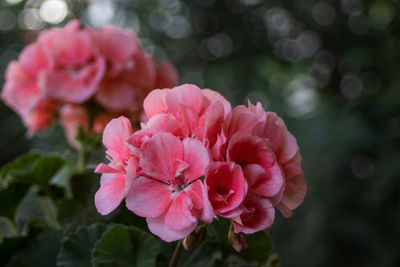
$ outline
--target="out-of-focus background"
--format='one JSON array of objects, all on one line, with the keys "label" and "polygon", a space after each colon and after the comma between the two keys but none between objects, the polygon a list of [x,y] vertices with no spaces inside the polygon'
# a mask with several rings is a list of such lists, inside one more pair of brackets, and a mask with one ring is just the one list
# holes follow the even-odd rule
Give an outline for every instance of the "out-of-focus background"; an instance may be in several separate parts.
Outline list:
[{"label": "out-of-focus background", "polygon": [[[303,165],[308,183],[308,191],[303,205],[295,211],[292,218],[286,219],[279,215],[269,232],[275,244],[275,251],[279,253],[282,266],[400,266],[400,49],[400,0],[394,0],[201,0],[93,0],[89,1],[67,0],[0,0],[0,85],[4,84],[4,72],[8,63],[15,58],[26,44],[34,40],[40,30],[66,23],[73,18],[80,18],[84,24],[95,27],[110,24],[131,29],[139,35],[146,50],[160,60],[167,57],[178,67],[181,83],[193,83],[203,88],[209,88],[219,91],[234,104],[247,104],[247,99],[261,102],[266,109],[277,112],[286,122],[290,131],[297,137],[303,158]],[[62,132],[57,127],[31,139],[25,139],[25,130],[18,116],[0,103],[0,165],[35,147],[49,152],[62,150],[72,154],[62,137]]]}]

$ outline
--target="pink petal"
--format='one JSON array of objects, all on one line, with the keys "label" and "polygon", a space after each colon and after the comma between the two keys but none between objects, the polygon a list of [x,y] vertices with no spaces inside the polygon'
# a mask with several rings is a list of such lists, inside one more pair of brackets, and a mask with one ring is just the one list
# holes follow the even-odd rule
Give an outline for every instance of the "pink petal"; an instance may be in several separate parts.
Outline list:
[{"label": "pink petal", "polygon": [[226,119],[225,125],[224,126],[224,130],[225,134],[228,139],[233,136],[236,132],[242,132],[245,134],[250,134],[255,125],[259,122],[258,121],[255,115],[248,109],[245,106],[241,105],[234,108]]},{"label": "pink petal", "polygon": [[113,179],[102,185],[95,195],[95,204],[97,209],[100,214],[105,215],[109,214],[112,211],[119,206],[124,196],[125,188],[125,176],[120,176]]},{"label": "pink petal", "polygon": [[179,107],[179,111],[176,115],[176,117],[183,127],[182,127],[185,131],[185,136],[191,136],[195,131],[198,125],[199,117],[195,110],[191,108],[184,105],[180,105]]},{"label": "pink petal", "polygon": [[134,179],[138,178],[137,177],[138,160],[136,157],[132,156],[127,162],[125,180],[126,178],[125,187],[126,187],[125,192],[127,193],[129,190]]},{"label": "pink petal", "polygon": [[190,199],[193,205],[193,208],[198,209],[202,209],[203,207],[203,193],[204,189],[202,184],[200,180],[197,180],[189,185],[183,190],[186,192]]},{"label": "pink petal", "polygon": [[234,219],[234,229],[235,233],[241,232],[247,234],[251,234],[265,229],[271,226],[274,220],[275,215],[275,211],[268,199],[259,197],[250,193],[246,198],[244,204],[244,212],[238,217]]},{"label": "pink petal", "polygon": [[277,194],[278,194],[281,189],[283,185],[284,180],[282,172],[278,164],[275,163],[271,168],[265,169],[261,166],[257,164],[250,164],[245,166],[244,169],[245,176],[249,184],[249,188],[261,196],[266,197],[272,197]]},{"label": "pink petal", "polygon": [[180,230],[190,226],[198,220],[191,215],[191,210],[193,206],[192,202],[190,198],[185,191],[178,192],[180,193],[175,193],[176,197],[172,198],[171,204],[166,214],[165,219],[166,226],[172,229]]},{"label": "pink petal", "polygon": [[164,221],[164,216],[159,216],[161,217],[153,218],[146,218],[147,223],[150,231],[154,234],[158,236],[163,240],[167,242],[171,242],[182,239],[183,238],[187,236],[195,229],[197,225],[197,221],[193,222],[192,224],[185,228],[177,230],[176,229],[172,229],[167,226]]},{"label": "pink petal", "polygon": [[159,114],[168,110],[168,107],[165,100],[166,96],[170,90],[169,89],[165,89],[161,90],[160,89],[156,89],[151,91],[144,100],[143,104],[144,110],[146,114],[148,119],[149,119],[154,116],[154,115]]},{"label": "pink petal", "polygon": [[112,111],[121,111],[130,107],[128,106],[133,104],[135,97],[135,93],[136,95],[135,89],[129,83],[122,80],[114,79],[110,80],[103,81],[100,85],[98,90],[95,95],[95,100],[101,105],[105,108]]},{"label": "pink petal", "polygon": [[219,101],[213,105],[212,106],[205,115],[204,135],[204,139],[208,141],[208,146],[211,147],[217,142],[218,137],[221,132],[222,125],[225,120],[224,115],[224,110],[222,105]]},{"label": "pink petal", "polygon": [[228,153],[227,158],[231,161],[243,166],[249,164],[259,164],[265,169],[272,167],[275,162],[274,154],[268,147],[266,142],[262,139],[256,136],[248,136],[244,135],[240,132],[237,132],[232,138],[229,144],[228,149]]},{"label": "pink petal", "polygon": [[298,147],[296,139],[290,132],[286,131],[283,136],[283,138],[280,150],[277,152],[278,156],[277,156],[279,163],[283,165],[295,157],[295,156],[299,151],[299,147]]},{"label": "pink petal", "polygon": [[161,181],[168,182],[175,177],[176,173],[176,168],[175,159],[183,159],[184,150],[183,145],[179,138],[174,136],[169,133],[157,133],[146,143],[142,146],[141,158],[139,164],[145,174],[156,179]]},{"label": "pink petal", "polygon": [[178,83],[178,75],[177,71],[171,62],[165,59],[157,69],[156,86],[156,88],[171,88],[177,85]]},{"label": "pink petal", "polygon": [[218,102],[222,104],[224,112],[224,117],[228,117],[227,116],[231,111],[231,105],[229,101],[224,98],[221,94],[215,91],[208,89],[203,89],[202,92],[205,97],[210,101],[210,106],[212,106]]},{"label": "pink petal", "polygon": [[101,176],[100,180],[100,184],[101,186],[105,184],[109,181],[117,177],[124,176],[125,176],[123,172],[121,171],[122,172],[114,173],[103,173]]},{"label": "pink petal", "polygon": [[114,61],[119,61],[121,62],[129,59],[134,53],[141,52],[139,43],[136,36],[132,32],[120,29],[115,27],[110,26],[106,26],[97,31],[97,41],[100,48],[102,54],[108,59]]},{"label": "pink petal", "polygon": [[160,216],[169,206],[171,202],[171,196],[172,192],[168,185],[154,180],[141,177],[139,177],[132,180],[130,189],[127,194],[126,200],[126,204],[127,208],[139,216],[152,218]]},{"label": "pink petal", "polygon": [[89,33],[85,31],[68,31],[64,30],[60,35],[54,38],[52,52],[58,66],[67,67],[73,67],[88,63],[89,60],[92,55],[93,45]]},{"label": "pink petal", "polygon": [[94,172],[97,173],[122,173],[123,171],[119,169],[112,167],[103,163],[100,163],[96,168]]},{"label": "pink petal", "polygon": [[206,167],[207,167],[210,161],[208,152],[204,145],[198,140],[190,138],[186,138],[183,140],[184,152],[184,160],[189,166],[185,171],[184,175],[187,183],[189,183],[194,180],[204,175]]},{"label": "pink petal", "polygon": [[41,77],[41,85],[45,96],[55,99],[75,103],[82,103],[91,97],[97,89],[100,81],[103,76],[105,69],[105,62],[103,58],[99,58],[93,63],[85,66],[77,72],[73,73],[64,69],[57,70],[52,72],[43,74]]},{"label": "pink petal", "polygon": [[104,130],[103,135],[103,143],[107,150],[106,152],[109,156],[113,158],[113,160],[119,163],[123,163],[130,157],[129,150],[125,142],[129,138],[132,133],[131,125],[129,120],[122,116],[120,118],[114,119],[109,122]]},{"label": "pink petal", "polygon": [[210,164],[206,174],[205,183],[208,189],[208,198],[209,198],[213,208],[218,213],[225,213],[235,209],[243,202],[247,192],[247,184],[240,166],[235,164],[232,162],[216,162]]},{"label": "pink petal", "polygon": [[38,43],[34,43],[25,47],[21,53],[19,57],[19,63],[22,69],[27,73],[33,77],[37,77],[41,71],[50,71],[53,67],[53,62],[48,52],[44,49]]},{"label": "pink petal", "polygon": [[202,107],[203,99],[203,94],[200,88],[194,85],[189,84],[185,84],[180,86],[176,87],[169,91],[165,98],[168,108],[171,113],[175,115],[179,113],[179,107],[182,105],[189,107],[194,110],[198,115]]},{"label": "pink petal", "polygon": [[36,79],[31,78],[28,74],[23,71],[21,67],[16,61],[11,62],[7,68],[6,77],[6,82],[2,91],[1,94],[3,101],[12,108],[20,115],[25,115],[38,103],[41,98],[41,94]]}]

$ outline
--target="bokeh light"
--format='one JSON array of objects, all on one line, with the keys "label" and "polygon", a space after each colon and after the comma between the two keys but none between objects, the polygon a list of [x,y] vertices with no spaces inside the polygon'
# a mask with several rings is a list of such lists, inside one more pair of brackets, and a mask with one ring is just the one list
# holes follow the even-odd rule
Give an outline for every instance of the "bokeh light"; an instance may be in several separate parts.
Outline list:
[{"label": "bokeh light", "polygon": [[57,24],[63,21],[66,17],[68,13],[68,6],[65,0],[47,0],[43,1],[40,7],[39,13],[42,20],[51,24]]}]

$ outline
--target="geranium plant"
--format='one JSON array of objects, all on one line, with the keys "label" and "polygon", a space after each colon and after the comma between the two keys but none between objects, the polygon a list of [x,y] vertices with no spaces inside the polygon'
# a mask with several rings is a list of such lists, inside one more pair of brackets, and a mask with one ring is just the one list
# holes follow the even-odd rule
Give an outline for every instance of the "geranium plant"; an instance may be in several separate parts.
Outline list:
[{"label": "geranium plant", "polygon": [[215,266],[220,264],[246,266],[275,266],[278,257],[271,255],[272,243],[265,230],[272,226],[277,209],[286,218],[301,204],[306,192],[306,182],[301,166],[301,158],[297,141],[277,114],[263,109],[261,103],[233,106],[218,92],[188,84],[177,86],[177,74],[172,64],[165,60],[157,67],[152,57],[144,52],[137,37],[131,32],[111,26],[98,29],[82,26],[75,19],[64,28],[50,29],[41,33],[36,42],[27,46],[22,52],[18,61],[11,62],[7,70],[6,81],[2,94],[3,100],[20,115],[30,135],[48,129],[53,121],[58,121],[65,130],[67,140],[73,147],[86,151],[85,142],[97,134],[102,136],[107,162],[98,163],[95,169],[83,162],[77,169],[67,156],[35,152],[22,156],[2,168],[0,184],[0,199],[5,205],[0,206],[0,265],[13,266],[166,266]]}]

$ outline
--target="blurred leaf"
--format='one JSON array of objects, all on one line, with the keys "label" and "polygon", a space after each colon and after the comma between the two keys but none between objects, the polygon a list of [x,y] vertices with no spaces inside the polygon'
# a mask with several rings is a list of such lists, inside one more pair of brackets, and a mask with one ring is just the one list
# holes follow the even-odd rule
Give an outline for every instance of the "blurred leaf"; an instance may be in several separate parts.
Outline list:
[{"label": "blurred leaf", "polygon": [[6,237],[11,237],[15,235],[16,234],[16,230],[15,227],[11,221],[6,217],[4,217],[0,216],[0,243],[1,243],[3,238]]},{"label": "blurred leaf", "polygon": [[37,184],[43,186],[47,185],[50,180],[60,171],[65,162],[64,160],[56,156],[42,156],[37,152],[33,152],[19,158],[13,162],[6,165],[2,170],[2,181],[8,183],[15,182],[31,184]]},{"label": "blurred leaf", "polygon": [[265,264],[262,265],[262,267],[278,267],[280,266],[279,255],[276,253],[272,254],[271,254],[268,260]]},{"label": "blurred leaf", "polygon": [[0,252],[1,250],[0,257],[0,266],[5,266],[7,262],[8,262],[15,252],[23,246],[23,243],[29,238],[24,236],[23,237],[19,236],[14,236],[12,237],[4,237],[2,241],[0,243]]},{"label": "blurred leaf", "polygon": [[157,239],[151,235],[133,226],[129,227],[121,225],[115,225],[105,232],[99,241],[95,245],[92,255],[92,265],[105,267],[108,266],[155,266],[157,256],[159,252],[159,245]]},{"label": "blurred leaf", "polygon": [[37,159],[41,156],[39,152],[32,152],[26,155],[22,155],[12,162],[4,166],[1,171],[1,179],[3,183],[7,183],[16,179],[16,177],[20,177],[29,176],[33,170]]},{"label": "blurred leaf", "polygon": [[84,172],[76,174],[71,177],[71,187],[73,194],[74,199],[86,205],[86,204],[94,202],[94,194],[98,188],[100,184],[100,175],[93,172],[93,171],[88,170]]},{"label": "blurred leaf", "polygon": [[63,239],[60,251],[57,258],[57,267],[83,267],[90,266],[91,262],[91,252],[95,244],[100,238],[106,228],[107,227],[103,225],[96,224],[85,227],[80,227],[77,231]]},{"label": "blurred leaf", "polygon": [[18,234],[28,234],[30,224],[34,224],[43,227],[51,226],[54,227],[57,223],[55,217],[56,211],[56,207],[54,206],[49,198],[38,196],[39,187],[35,186],[30,188],[30,189],[18,206],[15,216],[15,221],[17,228]]},{"label": "blurred leaf", "polygon": [[181,257],[180,264],[179,266],[190,267],[196,267],[211,266],[215,267],[220,266],[223,255],[221,251],[217,242],[208,240],[188,251],[184,251]]},{"label": "blurred leaf", "polygon": [[50,184],[58,186],[66,189],[66,197],[72,197],[72,192],[70,180],[75,170],[75,166],[73,165],[71,161],[67,161],[66,163],[56,175],[51,179]]},{"label": "blurred leaf", "polygon": [[7,265],[9,267],[22,267],[20,266],[29,267],[52,267],[56,266],[56,261],[60,246],[63,235],[63,230],[53,230],[40,236],[29,243],[26,247],[19,251],[15,254]]},{"label": "blurred leaf", "polygon": [[223,218],[219,218],[209,225],[209,236],[216,239],[220,247],[224,254],[225,258],[231,255],[236,255],[241,258],[250,261],[256,261],[261,264],[266,262],[270,255],[273,245],[271,240],[269,236],[266,231],[260,231],[256,233],[249,235],[245,235],[248,247],[239,253],[235,251],[229,243],[227,236],[229,227],[229,220]]},{"label": "blurred leaf", "polygon": [[23,198],[29,188],[29,186],[24,184],[9,184],[8,187],[0,189],[0,215],[3,216],[7,217],[12,220],[14,219],[16,209],[20,202]]},{"label": "blurred leaf", "polygon": [[248,247],[239,253],[239,256],[250,261],[256,260],[257,261],[261,263],[262,262],[266,262],[268,259],[272,250],[273,246],[271,239],[267,233],[266,231],[260,231],[258,232],[250,235],[246,235],[246,240],[248,244]]}]

